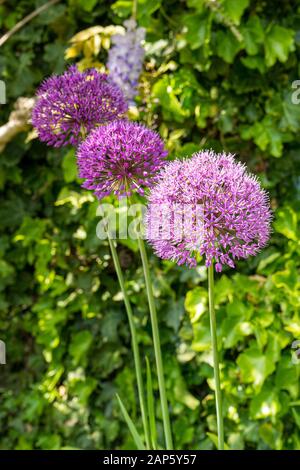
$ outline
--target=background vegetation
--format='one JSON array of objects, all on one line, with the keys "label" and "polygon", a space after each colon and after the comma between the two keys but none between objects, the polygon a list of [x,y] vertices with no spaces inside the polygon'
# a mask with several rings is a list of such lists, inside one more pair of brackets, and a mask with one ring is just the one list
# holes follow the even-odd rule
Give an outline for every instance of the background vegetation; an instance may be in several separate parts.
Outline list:
[{"label": "background vegetation", "polygon": [[[300,449],[299,365],[292,363],[291,343],[300,337],[299,229],[300,189],[300,107],[291,103],[292,81],[299,79],[300,11],[299,1],[249,0],[138,0],[138,22],[147,29],[146,60],[135,118],[157,129],[165,139],[172,159],[206,147],[234,152],[256,173],[270,193],[274,212],[274,230],[270,244],[259,256],[217,276],[217,313],[222,356],[225,424],[228,444],[232,449]],[[0,445],[1,449],[130,448],[134,446],[114,397],[117,390],[134,418],[137,412],[132,358],[127,320],[107,244],[96,239],[97,203],[90,194],[81,189],[77,179],[73,150],[51,150],[23,131],[2,150],[0,168],[1,203],[0,208],[0,336],[7,344],[7,366],[1,366]],[[214,447],[212,436],[216,431],[208,318],[205,269],[190,270],[156,259],[151,258],[158,308],[169,399],[172,410],[172,424],[177,449],[209,449]],[[15,100],[20,96],[33,96],[37,86],[47,75],[63,72],[68,63],[79,62],[81,67],[105,64],[112,28],[94,28],[121,24],[131,13],[132,1],[69,0],[59,2],[38,16],[7,41],[1,48],[0,73],[7,86],[7,103],[0,108],[1,124],[6,122]],[[140,263],[135,242],[121,241],[118,249],[127,277],[145,355],[151,356],[151,333]],[[3,34],[43,2],[31,0],[12,1],[0,3],[0,20]],[[157,408],[158,422],[161,431],[160,412]]]}]

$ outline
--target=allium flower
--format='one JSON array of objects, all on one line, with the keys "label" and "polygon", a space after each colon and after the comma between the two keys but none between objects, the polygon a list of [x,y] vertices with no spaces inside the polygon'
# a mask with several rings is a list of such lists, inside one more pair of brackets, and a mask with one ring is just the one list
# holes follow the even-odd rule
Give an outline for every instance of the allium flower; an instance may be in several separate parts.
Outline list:
[{"label": "allium flower", "polygon": [[145,37],[145,28],[136,28],[136,22],[132,19],[124,22],[124,26],[126,27],[126,31],[124,35],[119,34],[112,37],[112,41],[113,45],[109,51],[107,66],[111,76],[114,81],[122,90],[129,104],[134,104],[134,99],[137,94],[137,87],[139,78],[143,67],[144,49],[141,44]]},{"label": "allium flower", "polygon": [[37,93],[37,101],[32,114],[32,123],[37,130],[40,140],[55,147],[60,147],[69,144],[76,146],[84,136],[97,126],[111,121],[123,115],[127,110],[127,104],[121,91],[106,74],[100,74],[94,68],[80,73],[76,66],[71,66],[64,74],[51,76],[41,85]]},{"label": "allium flower", "polygon": [[196,265],[197,252],[203,255],[207,266],[214,262],[217,271],[221,271],[224,264],[235,268],[234,260],[254,255],[265,245],[269,237],[271,215],[267,194],[260,186],[255,176],[248,174],[245,166],[235,160],[232,154],[217,154],[212,151],[202,151],[183,161],[177,160],[170,162],[162,169],[158,181],[152,189],[149,198],[149,204],[146,216],[146,224],[147,238],[159,257],[176,261],[179,264]]},{"label": "allium flower", "polygon": [[124,120],[119,120],[95,129],[79,147],[77,159],[80,177],[85,179],[83,187],[95,191],[96,196],[100,199],[111,193],[118,195],[129,195],[135,191],[143,195],[145,189],[153,184],[156,174],[163,164],[167,153],[164,149],[164,143],[157,133],[140,124]]}]

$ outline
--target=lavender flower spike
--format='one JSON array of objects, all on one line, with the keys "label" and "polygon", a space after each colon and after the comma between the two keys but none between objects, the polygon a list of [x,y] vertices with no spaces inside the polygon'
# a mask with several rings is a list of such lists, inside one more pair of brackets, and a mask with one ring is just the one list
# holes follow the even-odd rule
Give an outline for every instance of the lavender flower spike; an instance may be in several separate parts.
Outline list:
[{"label": "lavender flower spike", "polygon": [[126,31],[124,35],[119,34],[112,37],[112,41],[113,45],[109,51],[107,66],[111,76],[114,81],[122,90],[130,105],[134,105],[134,99],[137,94],[137,86],[143,65],[144,53],[145,55],[144,49],[141,44],[145,37],[145,28],[137,28],[135,20],[131,19],[124,22],[124,26],[126,27]]},{"label": "lavender flower spike", "polygon": [[85,179],[83,187],[95,191],[96,196],[100,199],[111,193],[118,195],[129,195],[133,192],[144,194],[145,188],[149,187],[154,183],[156,174],[163,165],[167,153],[164,148],[164,143],[157,133],[140,124],[124,120],[119,120],[95,129],[79,147],[77,158],[80,177]]},{"label": "lavender flower spike", "polygon": [[[233,155],[224,153],[218,155],[212,151],[202,151],[183,161],[176,160],[167,164],[160,173],[159,180],[152,189],[149,198],[149,204],[146,216],[146,224],[147,238],[158,256],[164,259],[170,259],[175,261],[179,264],[196,265],[197,254],[203,255],[207,266],[214,262],[217,271],[221,271],[224,265],[235,267],[234,260],[244,258],[256,254],[267,242],[270,232],[271,213],[267,194],[260,186],[255,176],[248,174],[244,165],[236,161]],[[183,213],[187,215],[188,229],[178,234],[179,220]],[[192,206],[193,214],[189,213]]]},{"label": "lavender flower spike", "polygon": [[106,74],[100,74],[94,68],[80,73],[76,66],[71,66],[64,74],[51,76],[41,85],[37,93],[37,101],[33,110],[32,117],[33,126],[37,129],[40,140],[54,147],[60,147],[69,144],[76,146],[84,136],[97,126],[111,121],[123,115],[127,110],[127,104],[121,91]]}]

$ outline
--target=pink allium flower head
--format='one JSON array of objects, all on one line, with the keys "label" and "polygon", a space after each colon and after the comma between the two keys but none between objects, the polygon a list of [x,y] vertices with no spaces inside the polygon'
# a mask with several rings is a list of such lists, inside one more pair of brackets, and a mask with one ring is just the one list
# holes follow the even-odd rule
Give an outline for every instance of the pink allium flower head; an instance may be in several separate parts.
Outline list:
[{"label": "pink allium flower head", "polygon": [[119,88],[106,74],[102,74],[93,69],[79,72],[76,66],[71,66],[63,75],[54,75],[44,81],[37,92],[37,101],[33,110],[32,117],[33,126],[37,129],[40,140],[52,146],[59,147],[69,144],[76,146],[91,130],[97,126],[111,121],[123,115],[127,110],[127,105],[122,92]]},{"label": "pink allium flower head", "polygon": [[94,191],[99,200],[112,192],[118,196],[129,195],[133,192],[144,194],[145,188],[152,186],[155,181],[157,173],[162,166],[167,154],[164,148],[164,143],[157,133],[140,124],[124,120],[118,120],[94,130],[80,146],[77,157],[79,176],[85,179],[83,187]]},{"label": "pink allium flower head", "polygon": [[[261,187],[255,176],[248,174],[245,165],[237,162],[231,154],[217,154],[212,151],[202,151],[185,160],[177,160],[167,163],[160,173],[158,181],[150,192],[149,203],[145,219],[147,238],[159,257],[175,261],[179,264],[196,265],[197,252],[203,255],[207,266],[214,262],[217,271],[221,271],[224,264],[235,268],[234,260],[254,255],[268,242],[270,230],[271,213],[267,194]],[[181,222],[183,213],[186,223]],[[180,232],[179,227],[185,228]]]}]

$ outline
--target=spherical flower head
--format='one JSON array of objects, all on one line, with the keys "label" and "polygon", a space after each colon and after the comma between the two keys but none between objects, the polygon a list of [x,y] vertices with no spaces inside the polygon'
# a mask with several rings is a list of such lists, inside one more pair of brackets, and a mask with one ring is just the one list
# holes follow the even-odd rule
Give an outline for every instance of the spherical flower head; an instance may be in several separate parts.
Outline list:
[{"label": "spherical flower head", "polygon": [[108,194],[113,193],[119,196],[130,195],[134,192],[144,194],[146,188],[151,187],[155,181],[158,172],[162,166],[167,155],[163,141],[157,133],[141,124],[124,120],[118,120],[94,130],[80,146],[77,158],[80,177],[85,179],[83,187],[94,191],[99,200]]},{"label": "spherical flower head", "polygon": [[255,176],[249,174],[244,165],[236,161],[233,155],[223,153],[217,154],[212,151],[202,151],[185,160],[177,160],[167,163],[160,173],[159,178],[149,195],[149,203],[145,219],[147,239],[154,249],[157,255],[164,259],[171,259],[179,264],[186,264],[191,267],[196,266],[198,253],[205,257],[206,266],[210,266],[214,261],[216,271],[221,271],[224,265],[235,268],[235,260],[254,255],[267,243],[270,232],[271,213],[267,194],[261,187]]},{"label": "spherical flower head", "polygon": [[104,124],[122,116],[127,110],[127,105],[122,92],[116,84],[106,74],[102,74],[93,69],[79,72],[76,66],[71,66],[64,74],[51,76],[41,85],[37,92],[37,100],[32,115],[32,122],[38,133],[39,139],[54,147],[60,147],[69,144],[76,146],[89,132],[97,126]]}]

